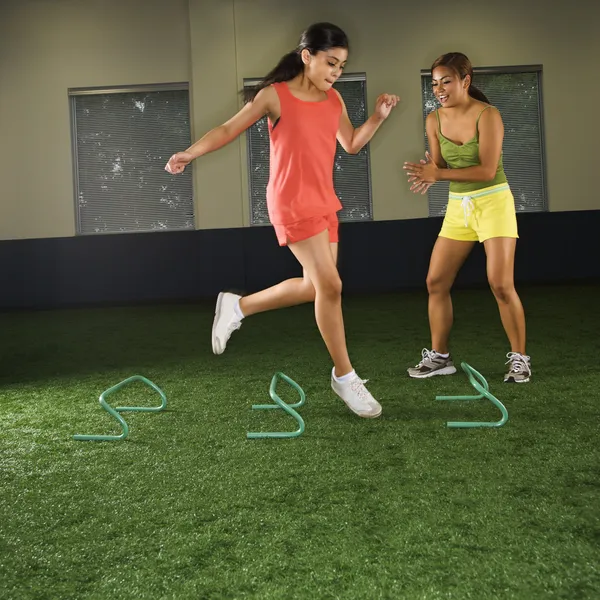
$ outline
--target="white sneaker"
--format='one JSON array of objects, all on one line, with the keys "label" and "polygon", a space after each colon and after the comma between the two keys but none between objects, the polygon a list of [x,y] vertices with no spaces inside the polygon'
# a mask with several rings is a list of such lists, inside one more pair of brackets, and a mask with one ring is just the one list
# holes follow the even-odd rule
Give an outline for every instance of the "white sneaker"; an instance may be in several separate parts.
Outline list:
[{"label": "white sneaker", "polygon": [[363,380],[355,374],[351,380],[345,383],[341,383],[335,380],[332,372],[331,385],[334,392],[341,398],[351,411],[363,418],[377,418],[382,412],[382,407],[373,397],[364,385],[368,380]]},{"label": "white sneaker", "polygon": [[235,311],[235,307],[241,296],[227,292],[221,292],[218,297],[216,305],[215,314],[212,331],[212,345],[213,353],[218,355],[223,353],[226,347],[228,341],[234,331],[240,329],[242,322]]}]

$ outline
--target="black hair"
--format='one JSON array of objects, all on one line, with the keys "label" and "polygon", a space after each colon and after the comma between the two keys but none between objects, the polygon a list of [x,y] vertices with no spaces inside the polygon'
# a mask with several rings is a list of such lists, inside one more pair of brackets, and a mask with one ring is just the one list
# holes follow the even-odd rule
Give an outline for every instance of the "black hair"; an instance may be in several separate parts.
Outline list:
[{"label": "black hair", "polygon": [[442,66],[448,67],[457,73],[462,81],[468,74],[470,77],[470,84],[468,90],[469,95],[475,99],[490,104],[491,103],[483,92],[473,85],[473,68],[471,62],[465,54],[458,52],[451,52],[438,57],[434,62],[431,68],[431,73],[436,68]]},{"label": "black hair", "polygon": [[344,31],[335,25],[327,22],[314,23],[304,31],[296,48],[282,57],[277,64],[257,85],[246,88],[242,91],[245,103],[253,101],[259,91],[273,83],[289,81],[297,76],[303,71],[304,65],[301,55],[302,50],[306,49],[313,55],[320,51],[324,51],[334,48],[349,48],[348,38]]}]

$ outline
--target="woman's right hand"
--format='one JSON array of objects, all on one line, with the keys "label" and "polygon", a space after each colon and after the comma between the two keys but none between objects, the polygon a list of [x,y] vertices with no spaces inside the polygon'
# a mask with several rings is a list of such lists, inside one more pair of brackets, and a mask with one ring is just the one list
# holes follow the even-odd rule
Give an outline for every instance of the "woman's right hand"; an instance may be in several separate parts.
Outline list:
[{"label": "woman's right hand", "polygon": [[[417,181],[411,184],[410,191],[417,194],[418,193],[424,195],[434,183],[426,183],[421,181]],[[433,162],[429,153],[426,151],[426,160],[421,158],[420,163],[425,166],[429,162]],[[411,182],[417,180],[417,177],[409,177],[408,181]]]},{"label": "woman's right hand", "polygon": [[187,165],[193,160],[193,156],[187,152],[180,152],[173,155],[169,160],[164,169],[171,174],[177,174],[182,173]]}]

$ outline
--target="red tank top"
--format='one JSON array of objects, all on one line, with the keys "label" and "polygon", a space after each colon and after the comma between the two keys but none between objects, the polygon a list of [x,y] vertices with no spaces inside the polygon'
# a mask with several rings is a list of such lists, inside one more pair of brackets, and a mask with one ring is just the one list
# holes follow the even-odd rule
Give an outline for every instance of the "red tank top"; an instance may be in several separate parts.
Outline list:
[{"label": "red tank top", "polygon": [[270,175],[267,190],[267,204],[271,224],[286,225],[310,218],[324,216],[339,211],[342,206],[335,192],[333,182],[333,171],[336,148],[336,138],[343,107],[334,89],[327,90],[327,99],[319,102],[308,102],[295,97],[285,82],[273,84],[280,101],[281,115],[274,128],[269,120],[270,146]]}]

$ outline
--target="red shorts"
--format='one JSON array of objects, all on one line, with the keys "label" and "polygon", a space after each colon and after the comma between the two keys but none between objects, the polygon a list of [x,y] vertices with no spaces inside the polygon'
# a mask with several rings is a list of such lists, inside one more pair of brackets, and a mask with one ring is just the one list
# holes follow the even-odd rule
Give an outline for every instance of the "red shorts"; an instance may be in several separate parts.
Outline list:
[{"label": "red shorts", "polygon": [[328,229],[330,243],[338,243],[339,239],[338,232],[338,220],[337,213],[332,213],[325,216],[311,218],[288,225],[274,225],[277,238],[280,246],[284,246],[299,242],[310,238]]}]

